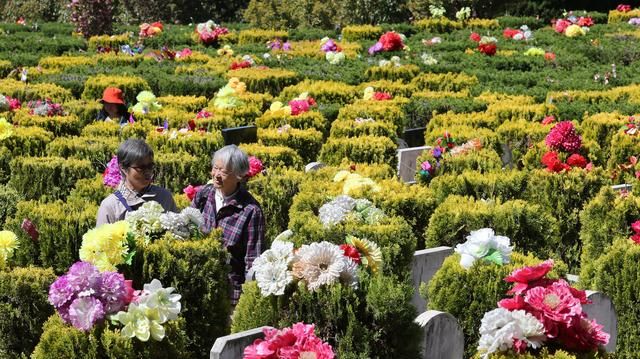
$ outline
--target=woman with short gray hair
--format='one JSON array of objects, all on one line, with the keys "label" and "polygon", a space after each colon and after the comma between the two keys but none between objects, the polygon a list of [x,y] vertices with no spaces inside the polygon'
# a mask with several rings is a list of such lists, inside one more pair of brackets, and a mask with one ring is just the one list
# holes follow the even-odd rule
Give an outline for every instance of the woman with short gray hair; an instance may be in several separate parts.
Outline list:
[{"label": "woman with short gray hair", "polygon": [[170,192],[165,189],[152,184],[155,175],[154,154],[149,145],[140,139],[128,139],[119,146],[116,155],[120,172],[122,179],[116,191],[103,200],[98,211],[96,225],[99,226],[106,223],[113,223],[125,219],[127,212],[135,211],[144,203],[150,201],[156,201],[167,211],[177,212],[177,207]]},{"label": "woman with short gray hair", "polygon": [[247,154],[234,145],[228,145],[215,152],[212,158],[212,180],[197,193],[192,203],[192,207],[197,208],[203,213],[204,223],[201,229],[204,233],[208,233],[215,228],[221,228],[224,244],[231,256],[231,272],[229,276],[232,291],[231,296],[231,301],[233,305],[237,304],[241,291],[241,287],[254,261],[265,249],[264,235],[265,229],[265,219],[261,208],[259,204],[243,185],[249,170],[249,162]]}]

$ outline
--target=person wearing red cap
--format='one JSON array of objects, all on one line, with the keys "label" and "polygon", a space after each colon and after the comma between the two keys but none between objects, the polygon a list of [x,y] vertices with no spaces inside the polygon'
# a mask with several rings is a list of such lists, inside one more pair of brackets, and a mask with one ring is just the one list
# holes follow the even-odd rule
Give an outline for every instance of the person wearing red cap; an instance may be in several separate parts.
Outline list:
[{"label": "person wearing red cap", "polygon": [[121,125],[123,125],[130,121],[133,117],[128,111],[125,103],[123,91],[118,88],[114,87],[108,87],[104,90],[102,99],[99,101],[103,103],[103,109],[98,113],[97,120],[106,121],[116,121]]}]

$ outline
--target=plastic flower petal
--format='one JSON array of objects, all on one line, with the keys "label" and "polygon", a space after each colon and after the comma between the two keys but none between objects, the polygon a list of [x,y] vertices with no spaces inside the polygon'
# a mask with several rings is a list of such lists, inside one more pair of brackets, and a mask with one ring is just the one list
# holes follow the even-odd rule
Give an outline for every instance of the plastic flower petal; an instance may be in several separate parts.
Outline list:
[{"label": "plastic flower petal", "polygon": [[159,323],[163,323],[167,321],[176,319],[181,310],[181,302],[180,304],[181,294],[171,294],[175,290],[173,287],[163,288],[161,282],[154,278],[150,283],[144,285],[144,291],[149,293],[141,299],[139,303],[157,311],[157,320]]}]

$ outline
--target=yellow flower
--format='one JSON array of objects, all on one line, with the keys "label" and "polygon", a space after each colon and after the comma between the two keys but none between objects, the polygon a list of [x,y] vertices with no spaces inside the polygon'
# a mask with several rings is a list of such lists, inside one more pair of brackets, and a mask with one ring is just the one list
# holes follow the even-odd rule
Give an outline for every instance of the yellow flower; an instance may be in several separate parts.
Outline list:
[{"label": "yellow flower", "polygon": [[347,236],[346,241],[348,244],[352,245],[360,252],[361,256],[361,260],[364,265],[370,268],[373,273],[377,272],[382,262],[382,254],[380,249],[377,244],[367,239],[362,239],[352,236]]},{"label": "yellow flower", "polygon": [[129,231],[129,224],[125,221],[121,221],[111,224],[106,224],[89,231],[84,235],[82,245],[79,252],[81,260],[89,262],[93,264],[101,271],[117,271],[116,266],[120,264],[124,263],[124,256],[128,254],[127,235]]},{"label": "yellow flower", "polygon": [[8,259],[13,255],[13,253],[18,246],[18,238],[13,232],[4,230],[6,231],[0,231],[0,267],[3,267]]},{"label": "yellow flower", "polygon": [[11,136],[13,132],[13,125],[9,124],[6,118],[2,117],[1,119],[0,117],[0,140],[3,140]]},{"label": "yellow flower", "polygon": [[473,49],[468,48],[465,50],[465,54],[471,55],[475,53]]},{"label": "yellow flower", "polygon": [[235,89],[240,82],[240,79],[237,77],[232,77],[231,79],[230,77],[228,84],[230,87]]},{"label": "yellow flower", "polygon": [[346,176],[345,182],[343,186],[343,194],[348,195],[351,193],[363,190],[367,187],[376,192],[380,190],[379,186],[371,179],[367,177],[364,177],[358,174],[352,173]]},{"label": "yellow flower", "polygon": [[350,174],[350,172],[345,170],[340,170],[342,171],[337,172],[333,179],[334,182],[341,182],[345,180]]},{"label": "yellow flower", "polygon": [[565,35],[568,37],[573,37],[582,36],[586,34],[586,33],[583,29],[583,28],[578,25],[574,24],[572,24],[565,29]]},{"label": "yellow flower", "polygon": [[243,82],[239,82],[235,88],[235,89],[236,94],[242,94],[246,92],[246,84]]},{"label": "yellow flower", "polygon": [[270,107],[270,111],[274,112],[282,109],[283,107],[283,103],[279,101],[276,101],[272,103]]}]

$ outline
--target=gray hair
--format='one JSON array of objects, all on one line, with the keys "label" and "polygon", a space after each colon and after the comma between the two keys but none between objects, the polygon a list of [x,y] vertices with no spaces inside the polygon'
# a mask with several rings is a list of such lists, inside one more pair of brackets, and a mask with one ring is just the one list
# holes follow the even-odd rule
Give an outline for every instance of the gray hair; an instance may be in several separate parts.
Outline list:
[{"label": "gray hair", "polygon": [[152,158],[154,157],[154,153],[150,146],[143,140],[139,139],[128,139],[120,145],[117,151],[117,156],[118,164],[124,169],[130,168],[134,164],[141,162],[150,157]]},{"label": "gray hair", "polygon": [[248,155],[237,147],[236,145],[228,145],[216,151],[213,155],[211,164],[213,168],[216,162],[220,161],[225,169],[229,170],[241,180],[246,176],[249,170],[249,162]]}]

